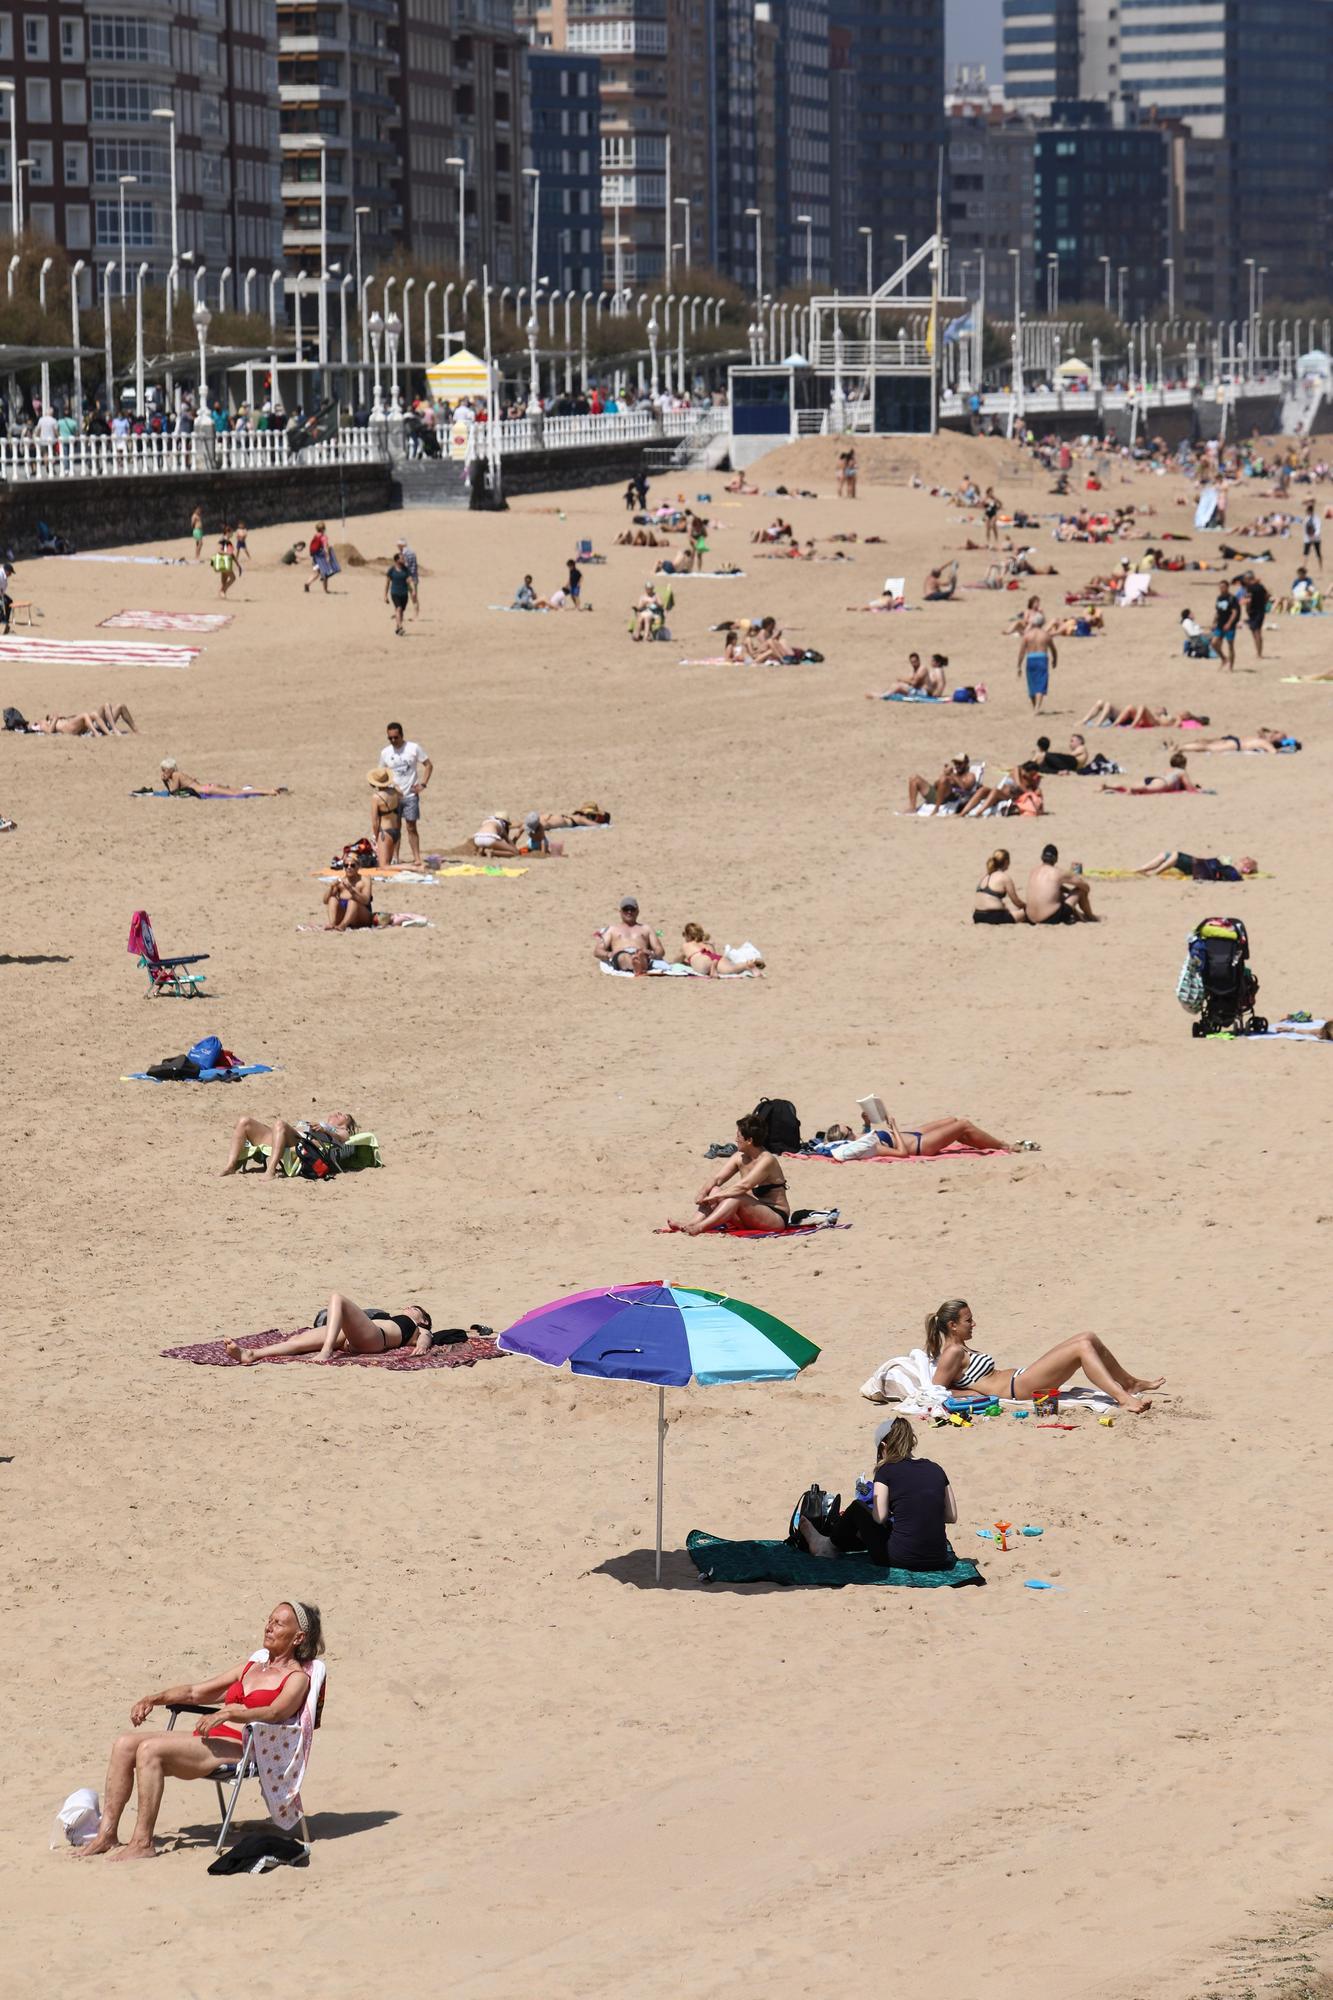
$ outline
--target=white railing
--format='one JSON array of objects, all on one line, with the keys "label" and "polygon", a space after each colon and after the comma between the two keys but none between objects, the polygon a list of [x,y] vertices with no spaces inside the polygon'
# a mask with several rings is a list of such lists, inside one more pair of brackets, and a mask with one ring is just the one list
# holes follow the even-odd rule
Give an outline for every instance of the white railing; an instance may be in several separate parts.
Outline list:
[{"label": "white railing", "polygon": [[730,410],[710,408],[699,410],[666,411],[659,414],[646,409],[610,414],[550,418],[536,417],[502,421],[498,426],[498,443],[502,455],[618,443],[700,441],[730,430]]},{"label": "white railing", "polygon": [[332,438],[305,447],[299,455],[292,452],[286,432],[228,432],[209,437],[182,436],[78,437],[48,444],[36,440],[0,439],[0,481],[20,481],[196,473],[209,470],[256,471],[300,464],[365,464],[381,461],[388,455],[379,439],[367,428],[346,427]]}]

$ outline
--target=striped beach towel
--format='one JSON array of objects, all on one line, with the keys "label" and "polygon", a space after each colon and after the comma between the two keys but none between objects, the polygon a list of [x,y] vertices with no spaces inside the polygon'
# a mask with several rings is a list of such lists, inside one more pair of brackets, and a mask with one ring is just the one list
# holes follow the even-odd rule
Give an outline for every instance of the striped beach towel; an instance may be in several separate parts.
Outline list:
[{"label": "striped beach towel", "polygon": [[224,628],[232,622],[232,614],[216,613],[211,614],[163,612],[147,610],[122,610],[100,621],[101,628],[124,628],[160,631],[175,630],[198,633],[208,633]]},{"label": "striped beach towel", "polygon": [[200,648],[120,641],[58,640],[11,636],[0,638],[0,662],[11,664],[101,666],[148,666],[186,668],[199,656]]}]

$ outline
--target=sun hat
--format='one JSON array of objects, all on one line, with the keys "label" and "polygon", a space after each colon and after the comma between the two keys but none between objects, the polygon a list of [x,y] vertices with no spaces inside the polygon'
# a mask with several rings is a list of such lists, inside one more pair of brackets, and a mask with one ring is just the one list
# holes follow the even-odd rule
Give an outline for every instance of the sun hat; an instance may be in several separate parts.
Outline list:
[{"label": "sun hat", "polygon": [[392,774],[385,766],[381,765],[371,770],[367,775],[367,783],[373,787],[380,788],[395,787],[395,781]]}]

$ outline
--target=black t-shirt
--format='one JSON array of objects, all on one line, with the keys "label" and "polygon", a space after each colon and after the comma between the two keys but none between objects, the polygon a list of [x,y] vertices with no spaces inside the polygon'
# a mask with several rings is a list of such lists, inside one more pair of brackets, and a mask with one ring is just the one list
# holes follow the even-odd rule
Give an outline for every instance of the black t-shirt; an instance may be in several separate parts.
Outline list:
[{"label": "black t-shirt", "polygon": [[1239,600],[1232,596],[1228,590],[1219,594],[1215,602],[1215,626],[1220,631],[1225,631],[1233,627],[1239,622],[1240,612]]},{"label": "black t-shirt", "polygon": [[576,565],[570,564],[568,568],[568,588],[572,594],[576,594],[582,582],[582,573]]},{"label": "black t-shirt", "polygon": [[910,1459],[877,1466],[873,1480],[888,1489],[891,1513],[887,1560],[894,1567],[935,1571],[950,1566],[944,1508],[948,1479],[942,1468],[930,1460]]},{"label": "black t-shirt", "polygon": [[1250,623],[1258,623],[1262,621],[1271,601],[1270,594],[1262,583],[1257,580],[1248,586],[1247,615]]}]

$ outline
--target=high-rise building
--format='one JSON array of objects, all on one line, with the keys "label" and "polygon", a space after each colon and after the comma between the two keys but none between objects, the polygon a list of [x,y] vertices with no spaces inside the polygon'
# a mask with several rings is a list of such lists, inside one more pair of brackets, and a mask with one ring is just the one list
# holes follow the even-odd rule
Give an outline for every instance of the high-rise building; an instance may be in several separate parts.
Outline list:
[{"label": "high-rise building", "polygon": [[526,36],[516,27],[513,0],[394,0],[393,60],[387,83],[397,108],[390,174],[396,197],[392,212],[394,233],[412,256],[428,264],[455,267],[458,261],[458,202],[461,185],[464,204],[464,240],[468,275],[479,278],[484,264],[495,283],[512,282],[526,272],[529,242],[523,172],[530,144],[526,76]]},{"label": "high-rise building", "polygon": [[[177,244],[183,258],[220,279],[223,270],[270,269],[281,259],[281,210],[277,185],[276,36],[272,7],[263,0],[135,0],[134,7],[32,0],[22,11],[0,11],[0,74],[13,78],[19,159],[12,159],[7,119],[0,104],[0,187],[12,194],[14,172],[20,172],[25,224],[100,270],[123,255],[131,274],[147,263],[149,283],[162,283],[172,256],[171,148],[176,136]],[[91,269],[80,281],[86,298],[93,294]]]},{"label": "high-rise building", "polygon": [[1038,305],[1053,303],[1058,292],[1048,272],[1054,259],[1061,302],[1088,301],[1103,297],[1108,269],[1126,317],[1132,319],[1157,311],[1163,296],[1163,264],[1171,250],[1171,155],[1168,131],[1157,123],[1133,124],[1120,104],[1075,101],[1053,105],[1053,118],[1035,129],[1033,250]]},{"label": "high-rise building", "polygon": [[830,0],[830,27],[838,69],[832,81],[830,110],[836,157],[842,170],[831,177],[830,193],[835,282],[841,289],[861,290],[865,281],[865,227],[872,231],[872,275],[878,285],[897,264],[900,234],[911,251],[934,230],[944,128],[944,10],[942,0]]},{"label": "high-rise building", "polygon": [[548,276],[555,291],[598,291],[602,284],[600,117],[600,58],[563,51],[530,50],[526,58],[531,91],[532,161],[541,176],[538,249],[539,275]]},{"label": "high-rise building", "polygon": [[[796,223],[796,216],[810,214],[814,233],[821,246],[830,241],[832,225],[832,183],[830,153],[830,0],[768,0],[776,33],[774,57],[776,116],[776,185],[774,210],[765,210],[765,226],[772,244],[771,256],[765,258],[765,286],[775,294],[804,283],[806,259],[805,227]],[[867,0],[866,13],[872,15],[885,0]],[[858,144],[865,141],[864,121],[858,121]]]},{"label": "high-rise building", "polygon": [[993,97],[956,95],[946,99],[947,179],[945,222],[951,275],[965,294],[976,299],[983,290],[987,314],[1013,320],[1016,276],[1023,310],[1031,310],[1034,296],[1034,181],[1035,123]]},{"label": "high-rise building", "polygon": [[1044,116],[1054,99],[1071,100],[1080,96],[1080,0],[1004,0],[1004,75],[1006,99],[1017,109]]},{"label": "high-rise building", "polygon": [[[368,266],[387,257],[400,233],[398,106],[392,87],[397,64],[389,37],[398,20],[393,0],[277,0],[284,243],[289,272],[318,276],[323,248],[329,262],[352,272],[357,237]],[[321,230],[321,182],[325,193]]]}]

